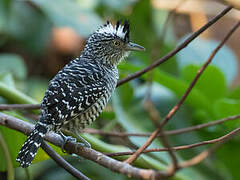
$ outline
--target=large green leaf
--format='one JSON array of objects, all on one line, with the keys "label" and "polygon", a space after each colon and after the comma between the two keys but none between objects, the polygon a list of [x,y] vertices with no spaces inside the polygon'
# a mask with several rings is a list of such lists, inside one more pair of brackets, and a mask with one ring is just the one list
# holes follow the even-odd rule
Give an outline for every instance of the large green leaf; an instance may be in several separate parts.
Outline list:
[{"label": "large green leaf", "polygon": [[[201,76],[194,88],[195,89],[197,89],[209,99],[209,100],[214,101],[223,97],[226,95],[226,91],[227,89],[224,75],[223,74],[217,67],[210,65]],[[181,70],[181,74],[182,78],[186,80],[189,83],[193,80],[201,66],[193,65],[187,65]]]},{"label": "large green leaf", "polygon": [[[191,64],[200,65],[204,63],[209,57],[212,52],[217,46],[219,43],[215,41],[198,38],[190,43],[187,48],[184,49],[177,53],[178,62],[180,69],[184,68],[187,65]],[[235,78],[237,74],[237,59],[235,55],[231,49],[226,46],[223,46],[213,59],[212,64],[220,69],[222,73],[223,73],[228,85],[232,83]],[[183,42],[186,37],[186,36],[180,40],[179,43]]]},{"label": "large green leaf", "polygon": [[[149,132],[145,123],[148,122],[150,123],[148,118],[142,114],[141,109],[138,110],[139,115],[137,117],[137,113],[133,113],[133,108],[137,106],[134,102],[134,105],[133,105],[126,108],[121,99],[122,95],[120,88],[118,88],[114,94],[113,97],[113,102],[114,110],[116,114],[116,117],[119,123],[123,126],[126,131],[131,133],[142,132]],[[170,163],[171,162],[169,156],[166,152],[161,152],[159,153],[155,153],[151,154],[151,155],[155,161],[154,165],[151,159],[153,159],[148,156],[149,155],[140,156],[146,160],[149,158],[148,162],[150,162],[150,165],[158,167],[159,166],[164,168],[164,164],[161,162],[166,162]],[[191,179],[191,175],[194,174],[196,179],[203,179],[203,176],[199,173],[193,169],[188,169],[183,172],[176,174],[185,179]],[[146,142],[147,138],[133,137],[129,137],[130,140],[135,144],[139,146],[143,145]],[[157,140],[155,140],[150,146],[150,148],[157,148],[162,147],[161,143]]]},{"label": "large green leaf", "polygon": [[[7,144],[11,157],[12,162],[14,166],[14,167],[18,167],[19,165],[16,161],[17,154],[25,140],[26,140],[26,136],[23,134],[15,130],[13,130],[3,126],[0,126],[0,132],[2,133],[5,140]],[[33,162],[34,163],[48,159],[50,157],[40,148]],[[6,162],[3,162],[2,160],[4,155],[1,151],[1,148],[0,150],[0,157],[1,161],[0,166],[0,171],[6,171]],[[17,113],[11,112],[4,112],[7,114],[18,118],[23,120],[27,121],[24,117]],[[53,145],[51,145],[55,151],[56,151],[61,155],[63,155],[61,149]]]},{"label": "large green leaf", "polygon": [[140,0],[142,1],[138,1],[133,8],[130,18],[131,26],[132,38],[130,39],[135,42],[144,45],[148,53],[151,49],[151,47],[155,38],[156,38],[154,31],[152,19],[152,9],[151,2],[148,0]]},{"label": "large green leaf", "polygon": [[26,95],[20,91],[14,88],[9,87],[7,84],[0,82],[0,96],[8,100],[13,103],[26,104],[36,104],[39,103],[30,97]]},{"label": "large green leaf", "polygon": [[36,54],[38,55],[44,51],[48,43],[52,25],[51,25],[49,20],[38,10],[25,1],[13,1],[11,9],[11,11],[9,11],[9,16],[6,23],[3,25],[5,25],[5,29],[4,34],[6,36],[10,42],[14,43],[14,45],[20,49],[28,50],[28,53],[32,55]]},{"label": "large green leaf", "polygon": [[23,60],[20,56],[13,54],[1,54],[0,57],[0,74],[4,73],[5,72],[13,74],[15,78],[22,80],[26,78],[27,72],[27,70]]},{"label": "large green leaf", "polygon": [[[227,117],[233,115],[239,114],[240,106],[240,100],[225,98],[224,98],[217,101],[212,105],[214,105],[214,109],[218,117],[218,118],[222,118]],[[236,121],[231,121],[227,123],[226,124],[227,127],[234,128],[239,127],[240,121],[240,120],[234,120]]]},{"label": "large green leaf", "polygon": [[15,84],[12,74],[8,72],[2,72],[4,73],[0,73],[0,82],[2,82],[8,85],[9,87],[14,88],[15,88]]},{"label": "large green leaf", "polygon": [[230,91],[228,97],[234,99],[240,99],[240,86],[235,87],[234,89]]},{"label": "large green leaf", "polygon": [[[156,69],[154,70],[153,79],[154,81],[161,84],[166,87],[172,91],[179,97],[183,96],[183,95],[190,84],[185,81],[170,74],[159,70],[160,69]],[[195,88],[194,87],[185,102],[187,104],[197,109],[203,109],[209,114],[214,116],[214,113],[209,99],[199,90]],[[122,64],[120,67],[122,71],[129,71],[134,72],[143,68],[135,65],[127,64]],[[147,80],[147,74],[144,74],[142,77]]]},{"label": "large green leaf", "polygon": [[[0,32],[2,32],[6,31],[6,25],[8,21],[9,16],[11,7],[12,5],[12,0],[3,0],[1,1],[0,2]],[[1,37],[0,44],[1,46],[1,41],[2,39]]]}]

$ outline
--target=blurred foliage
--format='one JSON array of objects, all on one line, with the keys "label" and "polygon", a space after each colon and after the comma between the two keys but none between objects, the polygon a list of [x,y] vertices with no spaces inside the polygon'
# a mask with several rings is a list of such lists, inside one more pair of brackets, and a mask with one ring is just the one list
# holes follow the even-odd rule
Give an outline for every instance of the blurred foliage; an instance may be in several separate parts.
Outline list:
[{"label": "blurred foliage", "polygon": [[[148,50],[144,53],[134,53],[119,66],[120,77],[124,77],[145,67],[174,48],[183,41],[185,37],[178,41],[175,37],[173,26],[168,24],[166,34],[162,33],[169,11],[155,9],[148,0],[126,0],[120,1],[96,0],[42,0],[24,1],[2,0],[0,6],[0,103],[39,103],[42,98],[51,78],[47,72],[49,64],[59,62],[52,59],[70,59],[80,53],[64,54],[55,49],[52,41],[53,33],[53,28],[71,27],[78,36],[85,39],[101,24],[107,20],[115,21],[119,19],[129,19],[131,24],[131,40],[142,45]],[[108,108],[109,110],[102,113],[98,121],[91,126],[95,128],[110,131],[139,132],[151,132],[155,129],[153,124],[150,120],[144,106],[147,95],[150,91],[152,101],[163,118],[183,94],[201,66],[207,59],[212,50],[217,46],[217,42],[198,38],[176,56],[149,73],[122,86],[117,89]],[[221,50],[199,80],[180,110],[167,125],[166,129],[177,129],[211,121],[239,113],[240,105],[240,87],[229,88],[237,74],[237,60],[232,50],[225,46]],[[218,179],[240,179],[237,163],[240,161],[238,144],[236,140],[232,140],[215,154],[215,158],[210,158],[197,166],[180,171],[173,179]],[[128,143],[124,140],[117,138],[94,135],[84,134],[84,138],[89,141],[94,149],[105,152],[114,152],[125,151],[143,144],[147,138],[130,137]],[[35,158],[34,164],[27,169],[34,179],[73,179],[69,174],[54,163],[41,149]],[[239,121],[235,120],[218,126],[206,128],[196,132],[170,137],[171,144],[188,144],[218,137],[239,126]],[[26,179],[26,173],[15,161],[19,149],[26,138],[23,134],[0,126],[0,132],[6,144],[17,179]],[[89,177],[93,179],[116,179],[120,180],[129,178],[122,175],[118,175],[92,162],[71,156],[66,158],[76,167],[82,171]],[[160,169],[162,171],[171,160],[166,152],[144,154],[134,163],[137,167]],[[177,156],[181,160],[192,157],[205,148],[201,147],[195,149],[179,152]],[[19,111],[3,112],[27,121],[32,120],[27,112]],[[0,171],[6,171],[8,163],[6,155],[0,145]],[[150,147],[162,147],[161,142],[157,139]],[[53,147],[57,152],[63,155],[59,148]],[[153,82],[150,89],[149,85],[150,78]],[[126,156],[117,158],[123,160]],[[34,110],[35,114],[40,112]]]}]

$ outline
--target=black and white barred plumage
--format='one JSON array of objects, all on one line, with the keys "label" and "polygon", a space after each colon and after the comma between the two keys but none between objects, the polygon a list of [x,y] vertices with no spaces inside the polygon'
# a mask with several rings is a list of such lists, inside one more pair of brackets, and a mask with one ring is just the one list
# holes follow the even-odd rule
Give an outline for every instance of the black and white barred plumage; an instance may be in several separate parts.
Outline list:
[{"label": "black and white barred plumage", "polygon": [[124,57],[127,56],[129,51],[134,50],[144,50],[144,48],[129,41],[129,25],[126,21],[123,25],[119,22],[114,26],[108,22],[90,36],[84,49],[80,57],[72,61],[63,68],[51,81],[41,104],[41,114],[39,120],[34,129],[23,145],[18,155],[17,160],[22,167],[28,167],[31,163],[37,152],[37,151],[41,144],[46,133],[50,131],[60,132],[61,128],[76,132],[93,122],[103,110],[111,96],[117,84],[118,76],[117,66]]}]

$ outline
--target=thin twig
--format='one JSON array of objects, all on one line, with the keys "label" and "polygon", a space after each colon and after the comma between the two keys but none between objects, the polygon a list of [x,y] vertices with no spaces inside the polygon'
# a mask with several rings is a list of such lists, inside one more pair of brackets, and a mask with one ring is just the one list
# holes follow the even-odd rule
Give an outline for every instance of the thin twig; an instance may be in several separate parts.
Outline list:
[{"label": "thin twig", "polygon": [[42,149],[53,159],[56,163],[67,171],[71,174],[76,178],[82,180],[91,180],[88,177],[83,174],[78,170],[70,164],[58,154],[44,141],[43,142],[41,145]]},{"label": "thin twig", "polygon": [[[172,149],[176,151],[189,149],[194,148],[205,145],[212,144],[216,143],[220,141],[231,134],[232,132],[231,130],[231,132],[225,135],[215,139],[209,140],[204,141],[200,142],[187,145],[184,145],[172,147]],[[106,153],[104,154],[110,157],[119,156],[131,155],[135,153],[137,151],[129,151],[127,152],[128,151],[124,152],[108,153]],[[154,148],[152,149],[147,149],[143,151],[143,153],[158,152],[162,152],[170,150],[167,148]]]},{"label": "thin twig", "polygon": [[[240,115],[233,115],[235,116],[230,116],[222,119],[213,121],[206,123],[201,124],[185,128],[174,130],[164,131],[163,134],[168,135],[176,135],[190,132],[204,128],[208,127],[213,126],[224,123],[224,122],[232,120],[236,120],[240,118]],[[87,128],[82,130],[83,133],[95,134],[99,135],[110,136],[125,137],[132,136],[143,137],[147,137],[151,135],[153,133],[135,133],[117,132],[108,132],[97,129]],[[157,137],[160,137],[161,135],[162,134],[158,134]]]},{"label": "thin twig", "polygon": [[156,137],[159,132],[160,132],[162,128],[173,116],[179,109],[189,94],[202,74],[211,62],[213,58],[214,58],[216,54],[224,44],[230,37],[237,28],[239,27],[240,23],[239,21],[227,34],[224,38],[212,53],[208,59],[201,68],[200,68],[195,77],[186,91],[182,97],[179,101],[171,110],[168,114],[160,124],[160,127],[156,129],[148,139],[145,144],[141,147],[131,156],[126,161],[131,163],[135,161],[140,155],[152,142]]},{"label": "thin twig", "polygon": [[119,81],[117,86],[119,86],[129,81],[138,77],[151,70],[155,68],[161,64],[169,59],[176,54],[181,50],[186,47],[186,46],[203,32],[216,22],[233,8],[230,6],[229,6],[226,8],[220,13],[211,20],[201,28],[190,36],[182,43],[173,50],[163,57],[153,63],[147,67],[124,78]]},{"label": "thin twig", "polygon": [[[169,155],[171,159],[172,163],[171,167],[167,169],[169,176],[173,176],[178,169],[178,161],[173,149],[172,148],[172,147],[168,141],[168,140],[165,134],[163,134],[163,129],[161,128],[162,129],[158,131],[161,132],[158,134],[161,134],[160,138],[162,143],[168,150]],[[145,103],[145,108],[148,113],[151,120],[155,125],[157,127],[159,127],[159,123],[160,116],[159,112],[154,105],[151,100],[151,98],[147,98],[149,99],[145,102],[149,102],[146,104]],[[132,163],[130,158],[125,161],[126,162],[130,164]]]},{"label": "thin twig", "polygon": [[211,155],[213,151],[214,151],[221,145],[231,138],[236,135],[240,132],[240,128],[238,128],[234,130],[224,136],[222,136],[220,140],[215,145],[209,149],[204,151],[191,159],[183,162],[179,164],[180,169],[181,168],[184,168],[198,164],[205,159],[210,155]]},{"label": "thin twig", "polygon": [[[167,135],[162,134],[162,136],[160,137],[163,144],[168,150],[169,155],[171,159],[172,163],[168,169],[167,170],[167,174],[168,172],[169,176],[173,176],[178,169],[179,169],[178,165],[178,161],[174,151],[175,151],[168,141],[167,137],[165,136]],[[162,131],[161,129],[160,134]]]},{"label": "thin twig", "polygon": [[195,77],[186,91],[182,97],[179,101],[172,109],[168,114],[164,120],[160,122],[160,127],[163,127],[169,120],[178,110],[185,100],[190,93],[193,88],[202,74],[208,66],[210,64],[217,53],[222,47],[225,43],[231,36],[235,30],[239,27],[240,23],[239,21],[227,34],[217,47],[214,50],[211,54],[207,61],[204,64],[198,71]]},{"label": "thin twig", "polygon": [[23,110],[27,109],[29,110],[40,109],[40,104],[0,104],[0,110],[16,110],[14,109]]}]

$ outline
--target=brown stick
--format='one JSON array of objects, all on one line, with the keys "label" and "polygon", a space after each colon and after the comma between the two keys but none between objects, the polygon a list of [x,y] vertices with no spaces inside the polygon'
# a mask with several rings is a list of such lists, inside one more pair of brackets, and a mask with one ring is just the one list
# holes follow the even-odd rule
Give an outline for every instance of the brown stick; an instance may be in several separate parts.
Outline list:
[{"label": "brown stick", "polygon": [[40,109],[40,104],[0,104],[0,110],[13,110],[17,109],[22,110],[27,109],[29,110]]},{"label": "brown stick", "polygon": [[[235,116],[230,116],[222,119],[213,121],[206,123],[201,124],[189,127],[175,130],[164,131],[163,134],[168,135],[176,135],[190,132],[204,128],[216,125],[221,124],[227,121],[234,120],[236,120],[240,118],[240,115],[233,115]],[[116,132],[108,132],[96,129],[88,128],[87,128],[82,131],[82,132],[91,134],[95,134],[109,136],[126,137],[130,136],[147,137],[151,135],[153,133],[134,133]],[[162,134],[158,134],[157,137],[160,137],[161,135]]]},{"label": "brown stick", "polygon": [[149,138],[145,144],[136,151],[133,155],[128,158],[126,162],[127,162],[131,163],[135,161],[138,156],[149,146],[156,137],[157,135],[166,124],[179,109],[191,91],[202,74],[211,62],[214,57],[216,54],[221,48],[225,43],[231,36],[235,30],[239,27],[240,23],[239,21],[227,34],[214,51],[213,51],[208,59],[201,68],[200,68],[195,77],[186,91],[182,97],[179,101],[171,110],[168,114],[160,124],[159,128],[156,129]]},{"label": "brown stick", "polygon": [[182,43],[173,50],[163,57],[153,63],[147,67],[135,73],[134,73],[119,81],[117,86],[119,86],[127,82],[140,76],[149,71],[150,71],[158,66],[169,59],[176,54],[181,50],[186,47],[188,47],[186,46],[203,32],[216,22],[233,8],[230,6],[229,6],[226,8],[220,13],[211,20],[201,28],[190,36]]},{"label": "brown stick", "polygon": [[[144,179],[159,179],[165,177],[169,176],[168,175],[165,171],[147,170],[146,169],[136,168],[126,163],[118,161],[90,148],[86,148],[81,146],[78,146],[78,144],[72,142],[68,142],[65,146],[65,150],[70,153],[72,154],[76,154],[85,158],[93,161],[113,171],[123,174],[127,175],[128,177]],[[0,114],[0,125],[6,126],[7,127],[18,131],[23,133],[27,135],[32,131],[34,127],[33,125],[29,123],[8,115],[1,113]],[[62,139],[61,136],[55,133],[48,133],[44,139],[55,145],[59,147],[61,147],[62,143]]]},{"label": "brown stick", "polygon": [[191,159],[183,162],[179,164],[180,169],[181,168],[184,168],[198,164],[205,159],[210,155],[211,155],[213,151],[214,151],[221,145],[231,138],[236,135],[240,132],[240,128],[238,128],[234,130],[224,136],[220,137],[222,138],[217,142],[217,144],[209,149],[204,151]]},{"label": "brown stick", "polygon": [[[205,145],[217,143],[218,142],[230,135],[232,132],[231,130],[231,132],[225,135],[215,139],[209,140],[204,141],[192,144],[179,146],[173,147],[171,148],[176,151],[189,149]],[[104,154],[110,157],[119,156],[131,155],[135,152],[137,151],[129,151],[127,152],[122,152],[110,153],[106,153]],[[143,153],[158,152],[168,151],[170,149],[166,148],[155,148],[151,149],[147,149],[143,151]]]},{"label": "brown stick", "polygon": [[71,174],[76,178],[82,180],[91,180],[88,177],[83,174],[78,170],[70,164],[58,154],[44,141],[41,146],[44,151],[60,166],[70,173]]}]

